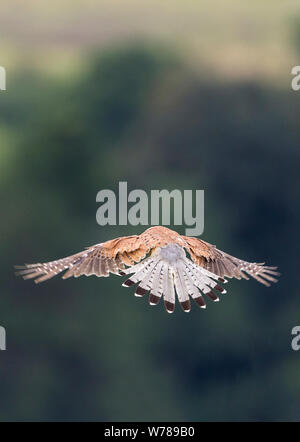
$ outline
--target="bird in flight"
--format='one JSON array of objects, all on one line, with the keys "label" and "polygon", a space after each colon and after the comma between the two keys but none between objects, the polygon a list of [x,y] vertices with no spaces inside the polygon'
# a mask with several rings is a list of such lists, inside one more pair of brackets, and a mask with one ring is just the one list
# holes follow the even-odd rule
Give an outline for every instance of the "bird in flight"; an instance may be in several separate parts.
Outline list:
[{"label": "bird in flight", "polygon": [[142,297],[149,293],[149,305],[157,305],[162,297],[167,311],[171,314],[175,308],[175,292],[183,310],[188,313],[191,308],[190,297],[202,308],[206,307],[204,295],[214,301],[219,301],[218,293],[225,294],[226,290],[220,284],[228,283],[226,278],[248,279],[252,278],[269,287],[270,282],[278,282],[275,277],[280,274],[276,271],[277,267],[266,266],[262,263],[251,263],[234,257],[218,249],[214,246],[198,238],[179,235],[176,231],[160,226],[156,226],[145,230],[142,234],[118,238],[86,248],[85,250],[68,257],[45,263],[27,264],[23,266],[15,266],[18,270],[17,275],[21,275],[25,279],[33,279],[37,283],[45,281],[64,271],[62,278],[96,275],[106,277],[113,273],[121,276],[131,275],[122,285],[126,287],[136,285],[135,296]]}]

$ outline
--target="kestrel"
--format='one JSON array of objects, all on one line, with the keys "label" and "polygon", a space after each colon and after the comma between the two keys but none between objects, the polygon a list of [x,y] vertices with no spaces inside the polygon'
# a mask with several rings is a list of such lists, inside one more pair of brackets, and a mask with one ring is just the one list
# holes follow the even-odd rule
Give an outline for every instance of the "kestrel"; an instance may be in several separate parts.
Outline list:
[{"label": "kestrel", "polygon": [[135,296],[141,297],[149,293],[149,305],[157,305],[162,297],[167,311],[173,313],[175,306],[175,291],[183,310],[188,313],[191,308],[190,297],[202,308],[206,307],[204,294],[214,301],[220,301],[216,293],[226,294],[226,290],[219,284],[228,282],[225,278],[250,279],[249,275],[267,287],[272,282],[277,282],[276,276],[280,274],[275,271],[277,267],[264,266],[264,263],[251,263],[234,257],[218,249],[213,245],[194,237],[183,236],[172,230],[161,226],[156,226],[148,229],[141,234],[113,239],[87,248],[83,251],[68,257],[45,263],[27,264],[23,266],[15,266],[20,270],[15,274],[22,275],[24,279],[34,278],[36,284],[45,281],[64,271],[63,279],[84,275],[108,276],[112,273],[122,276],[132,274],[123,284],[126,288],[137,284],[135,291]]}]

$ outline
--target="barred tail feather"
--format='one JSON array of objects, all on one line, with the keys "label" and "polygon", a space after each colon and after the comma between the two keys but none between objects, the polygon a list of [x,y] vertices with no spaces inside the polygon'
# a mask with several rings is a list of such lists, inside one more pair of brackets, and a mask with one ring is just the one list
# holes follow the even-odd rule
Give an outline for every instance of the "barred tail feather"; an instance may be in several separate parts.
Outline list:
[{"label": "barred tail feather", "polygon": [[130,278],[123,283],[123,286],[130,286],[142,280],[146,277],[146,275],[151,273],[156,264],[156,260],[155,262],[152,258],[150,258],[141,263],[140,263],[123,271],[123,275],[131,273],[135,273],[134,274],[130,276]]},{"label": "barred tail feather", "polygon": [[185,277],[184,276],[184,272],[182,264],[183,264],[180,260],[176,267],[176,269],[174,273],[174,278],[175,286],[178,298],[182,308],[185,312],[189,312],[191,308],[191,304],[190,303],[188,289],[186,283]]},{"label": "barred tail feather", "polygon": [[184,271],[184,275],[189,296],[191,296],[200,308],[206,308],[206,304],[204,299],[197,287],[194,285],[193,281],[190,277],[187,269],[185,267]]},{"label": "barred tail feather", "polygon": [[[187,271],[194,284],[206,295],[214,301],[219,301],[218,296],[211,290],[213,289],[223,294],[227,291],[222,287],[210,277],[208,277],[206,272],[202,272],[202,268],[197,267],[187,259],[185,260]],[[216,275],[212,275],[217,279],[218,278]]]},{"label": "barred tail feather", "polygon": [[[202,294],[207,296],[214,301],[220,300],[215,292],[226,293],[225,289],[219,285],[220,277],[205,269],[197,266],[185,256],[181,255],[176,259],[174,259],[174,249],[170,249],[163,253],[157,253],[138,264],[124,270],[123,274],[132,274],[122,285],[128,287],[138,283],[135,294],[137,296],[143,296],[149,291],[149,301],[150,305],[157,305],[163,296],[166,309],[169,313],[174,312],[175,306],[175,296],[176,294],[182,308],[185,312],[189,312],[191,308],[190,297],[202,308],[206,308],[206,304]],[[227,281],[222,278],[223,283]]]},{"label": "barred tail feather", "polygon": [[163,261],[159,261],[155,269],[155,274],[154,272],[152,286],[150,289],[149,300],[150,305],[157,305],[159,302],[163,292],[162,290],[163,286],[163,281],[164,263]]},{"label": "barred tail feather", "polygon": [[174,281],[174,277],[173,273],[172,268],[168,266],[167,286],[167,290],[164,294],[164,301],[165,307],[168,313],[173,313],[175,308],[175,298]]}]

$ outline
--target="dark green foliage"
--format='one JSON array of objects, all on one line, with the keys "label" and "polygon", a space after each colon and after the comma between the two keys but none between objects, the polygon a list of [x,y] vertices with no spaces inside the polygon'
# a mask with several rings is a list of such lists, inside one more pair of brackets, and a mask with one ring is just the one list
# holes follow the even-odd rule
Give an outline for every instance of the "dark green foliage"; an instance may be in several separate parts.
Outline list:
[{"label": "dark green foliage", "polygon": [[[0,324],[7,328],[7,352],[0,352],[0,420],[84,419],[89,420],[228,420],[299,419],[299,355],[290,349],[290,329],[299,322],[298,244],[299,240],[299,96],[260,84],[211,82],[191,75],[170,54],[140,47],[126,48],[87,59],[82,77],[66,83],[38,77],[29,71],[14,78],[10,94],[1,95],[0,108],[1,116],[0,189],[2,213]],[[130,189],[205,189],[205,239],[240,257],[279,266],[283,275],[278,285],[267,289],[252,281],[232,282],[219,304],[209,303],[207,311],[200,311],[195,304],[189,316],[177,309],[173,316],[167,315],[161,305],[150,309],[145,299],[135,299],[132,290],[121,288],[121,280],[114,276],[108,279],[86,278],[63,281],[57,278],[39,286],[14,278],[12,265],[67,256],[88,245],[121,235],[140,233],[144,228],[122,227],[99,228],[96,223],[96,193],[102,188],[117,189],[119,180],[127,180]]]}]

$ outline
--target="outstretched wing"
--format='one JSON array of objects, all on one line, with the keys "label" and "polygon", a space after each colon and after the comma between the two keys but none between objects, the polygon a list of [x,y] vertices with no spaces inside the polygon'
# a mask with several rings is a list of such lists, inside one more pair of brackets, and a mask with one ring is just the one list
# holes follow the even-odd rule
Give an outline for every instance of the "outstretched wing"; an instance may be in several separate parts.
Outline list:
[{"label": "outstretched wing", "polygon": [[178,233],[166,228],[160,226],[156,226],[148,229],[140,235],[136,235],[118,238],[89,247],[83,251],[65,258],[45,263],[27,264],[23,266],[14,266],[19,270],[15,273],[22,276],[25,279],[34,279],[36,283],[45,281],[64,271],[63,280],[72,276],[77,277],[84,275],[109,276],[109,273],[119,274],[126,266],[132,266],[146,256],[153,248],[163,246],[172,241],[180,240]]},{"label": "outstretched wing", "polygon": [[275,276],[279,276],[279,272],[276,272],[277,267],[264,266],[264,263],[251,263],[234,257],[218,249],[213,245],[193,237],[184,237],[184,239],[188,245],[188,251],[193,261],[199,266],[222,278],[227,277],[241,279],[250,279],[249,275],[259,282],[267,286],[270,286],[270,282],[277,282]]},{"label": "outstretched wing", "polygon": [[83,251],[65,258],[45,263],[27,264],[23,266],[14,266],[19,270],[15,273],[22,276],[25,280],[33,278],[36,283],[39,283],[49,279],[64,271],[63,280],[72,276],[77,277],[84,275],[88,276],[92,275],[108,277],[110,273],[118,274],[126,265],[131,266],[145,257],[149,250],[143,243],[138,235],[131,236],[118,238],[99,244],[89,247]]}]

